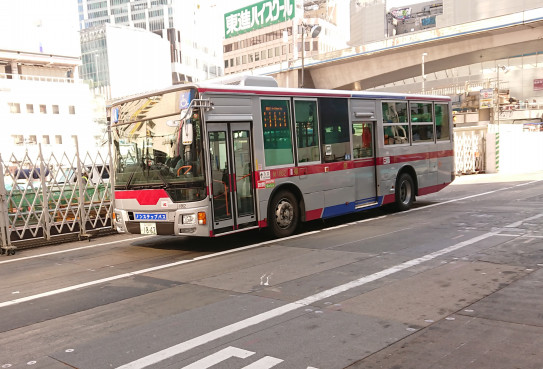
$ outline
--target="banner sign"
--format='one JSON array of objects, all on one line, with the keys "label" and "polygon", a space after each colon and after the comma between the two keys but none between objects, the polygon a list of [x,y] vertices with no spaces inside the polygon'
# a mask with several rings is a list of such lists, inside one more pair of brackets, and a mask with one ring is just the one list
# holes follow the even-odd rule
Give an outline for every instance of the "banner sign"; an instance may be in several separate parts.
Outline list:
[{"label": "banner sign", "polygon": [[493,107],[494,103],[494,90],[492,89],[481,89],[480,92],[479,102],[480,104],[480,109]]},{"label": "banner sign", "polygon": [[534,79],[533,84],[534,91],[539,91],[543,90],[543,79]]},{"label": "banner sign", "polygon": [[225,14],[225,38],[229,38],[235,36],[286,21],[294,18],[295,12],[295,0],[265,0],[260,2]]},{"label": "banner sign", "polygon": [[390,11],[390,13],[395,19],[400,20],[404,20],[410,18],[411,14],[411,8],[404,8],[400,9],[395,9]]}]

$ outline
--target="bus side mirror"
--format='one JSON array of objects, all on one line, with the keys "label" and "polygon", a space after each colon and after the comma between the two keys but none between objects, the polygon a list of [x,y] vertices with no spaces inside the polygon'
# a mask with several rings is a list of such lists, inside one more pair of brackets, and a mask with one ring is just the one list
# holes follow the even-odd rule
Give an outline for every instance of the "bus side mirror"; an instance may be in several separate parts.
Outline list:
[{"label": "bus side mirror", "polygon": [[193,131],[192,124],[189,120],[185,120],[183,124],[181,129],[182,139],[182,144],[184,145],[188,145],[192,144],[193,140]]}]

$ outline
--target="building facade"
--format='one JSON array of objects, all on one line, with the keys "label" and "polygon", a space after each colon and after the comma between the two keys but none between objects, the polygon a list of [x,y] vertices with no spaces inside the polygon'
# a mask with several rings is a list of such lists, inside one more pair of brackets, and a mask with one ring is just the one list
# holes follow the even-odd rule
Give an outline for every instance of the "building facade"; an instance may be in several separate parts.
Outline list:
[{"label": "building facade", "polygon": [[38,0],[21,0],[16,2],[0,2],[0,13],[8,15],[0,25],[0,32],[10,37],[0,37],[0,120],[3,124],[0,139],[0,152],[4,161],[9,160],[12,154],[22,158],[27,153],[32,156],[37,154],[39,144],[45,153],[50,152],[61,153],[75,150],[74,142],[78,141],[81,150],[95,150],[104,140],[104,126],[100,125],[101,116],[100,103],[96,101],[88,86],[79,78],[78,69],[81,64],[77,18],[77,7],[73,0],[57,0],[55,12],[48,11],[49,3]]},{"label": "building facade", "polygon": [[[173,0],[78,0],[79,12],[79,25],[81,30],[91,29],[105,24],[120,25],[144,30],[158,34],[170,43],[170,55],[168,59],[170,63],[171,82],[175,84],[209,79],[223,75],[222,60],[220,45],[212,39],[216,34],[215,27],[219,28],[220,17],[212,0],[185,0],[181,1]],[[197,27],[203,24],[207,25],[204,30]]]},{"label": "building facade", "polygon": [[[225,14],[224,19],[225,28],[224,32],[223,53],[225,74],[231,74],[247,72],[259,68],[275,65],[282,69],[289,69],[295,61],[305,58],[309,59],[320,54],[340,49],[347,47],[347,42],[349,38],[348,3],[338,0],[286,0],[274,1],[270,0],[253,4],[243,8],[236,9]],[[316,25],[321,30],[315,38],[311,31]]]},{"label": "building facade", "polygon": [[81,78],[91,85],[96,94],[102,95],[107,99],[112,99],[143,92],[166,87],[171,85],[170,61],[169,63],[170,49],[168,41],[155,34],[138,28],[106,24],[81,31],[81,49],[82,53]]}]

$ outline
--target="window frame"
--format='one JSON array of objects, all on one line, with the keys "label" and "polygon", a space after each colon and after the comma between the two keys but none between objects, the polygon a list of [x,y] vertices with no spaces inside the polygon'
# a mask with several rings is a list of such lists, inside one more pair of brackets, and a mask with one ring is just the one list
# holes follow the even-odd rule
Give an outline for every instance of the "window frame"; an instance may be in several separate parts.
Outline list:
[{"label": "window frame", "polygon": [[[292,105],[293,107],[294,127],[295,145],[295,149],[296,164],[299,166],[313,165],[322,163],[322,143],[320,131],[320,116],[318,99],[314,98],[294,97]],[[315,107],[316,109],[314,113],[317,120],[316,123],[317,148],[319,155],[319,159],[315,161],[301,162],[299,160],[298,130],[296,119],[296,101],[310,101],[315,103]]]},{"label": "window frame", "polygon": [[[260,125],[262,145],[264,161],[264,166],[266,169],[281,168],[294,166],[296,162],[295,147],[296,144],[295,137],[293,137],[294,132],[292,118],[292,112],[293,106],[291,97],[282,97],[264,96],[259,99],[259,111],[260,115],[259,119]],[[291,155],[292,159],[290,163],[286,163],[274,165],[269,165],[266,159],[266,140],[264,136],[265,131],[264,126],[262,106],[263,101],[283,101],[287,102],[288,110],[287,117],[289,125],[290,142],[291,150]]]},{"label": "window frame", "polygon": [[[417,101],[409,101],[409,108],[408,110],[409,114],[410,136],[412,145],[420,145],[424,144],[435,143],[436,141],[435,115],[434,108],[434,102],[430,100],[426,101],[421,101],[415,100]],[[429,105],[431,110],[431,121],[415,122],[413,120],[413,116],[411,106],[413,105],[417,105],[422,104]],[[432,125],[432,139],[422,140],[414,140],[413,127],[418,127],[429,126]]]},{"label": "window frame", "polygon": [[[435,123],[434,121],[435,129],[435,136],[436,142],[450,142],[452,134],[451,133],[451,129],[452,119],[450,115],[450,103],[448,102],[434,102],[434,117]],[[447,119],[448,124],[447,125],[447,137],[445,138],[438,138],[437,135],[437,122],[436,105],[440,105],[441,106],[445,109],[444,111],[444,115]]]},{"label": "window frame", "polygon": [[[351,131],[352,127],[351,118],[351,98],[339,97],[318,97],[319,115],[320,134],[321,152],[321,159],[322,163],[331,163],[348,161],[352,161],[352,135]],[[343,124],[334,126],[343,128],[345,124],[347,139],[349,140],[343,141],[339,141],[331,143],[326,142],[326,135],[325,129],[329,127],[327,124],[325,127],[326,120],[322,118],[325,112],[320,109],[320,105],[325,103],[323,101],[331,101],[336,100],[336,106],[338,101],[346,101],[346,110],[342,112],[346,115],[343,117],[337,117],[335,118],[339,123],[339,118],[345,118],[346,120]],[[343,159],[327,159],[327,152],[327,145],[329,145],[333,152],[332,144],[347,143],[349,146],[344,155]],[[338,131],[339,137],[343,136],[343,133]],[[341,156],[337,157],[341,158]]]},{"label": "window frame", "polygon": [[[381,105],[380,109],[382,116],[381,118],[382,122],[382,126],[381,130],[383,135],[383,140],[382,142],[384,147],[410,146],[412,141],[411,142],[410,127],[410,119],[409,100],[381,100]],[[385,122],[383,110],[383,103],[391,104],[389,103],[400,104],[406,104],[406,111],[405,122],[395,122],[393,123]],[[400,143],[386,143],[385,130],[389,127],[401,127],[405,130],[406,136],[406,142]]]}]

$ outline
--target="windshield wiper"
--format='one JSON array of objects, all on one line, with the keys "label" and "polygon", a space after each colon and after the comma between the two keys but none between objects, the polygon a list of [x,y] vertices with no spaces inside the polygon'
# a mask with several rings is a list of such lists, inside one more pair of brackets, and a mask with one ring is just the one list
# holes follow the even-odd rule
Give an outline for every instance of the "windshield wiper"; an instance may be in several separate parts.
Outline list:
[{"label": "windshield wiper", "polygon": [[171,183],[169,183],[167,179],[164,176],[164,175],[159,172],[161,171],[159,171],[157,172],[158,176],[164,184],[164,189],[171,187]]},{"label": "windshield wiper", "polygon": [[125,186],[125,190],[128,190],[131,182],[136,172],[135,171],[131,173],[127,181]]}]

